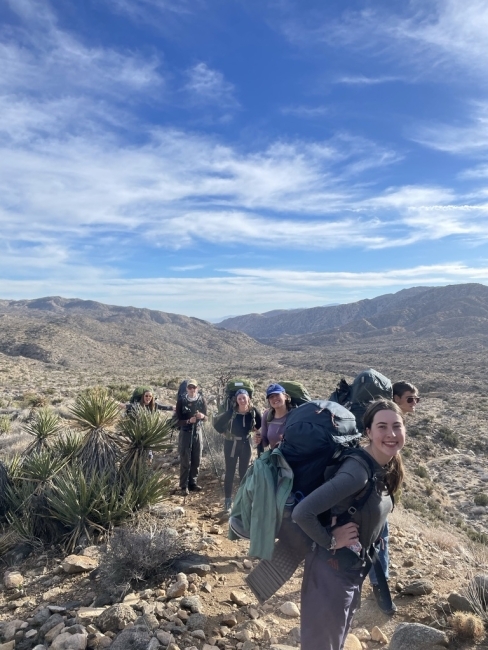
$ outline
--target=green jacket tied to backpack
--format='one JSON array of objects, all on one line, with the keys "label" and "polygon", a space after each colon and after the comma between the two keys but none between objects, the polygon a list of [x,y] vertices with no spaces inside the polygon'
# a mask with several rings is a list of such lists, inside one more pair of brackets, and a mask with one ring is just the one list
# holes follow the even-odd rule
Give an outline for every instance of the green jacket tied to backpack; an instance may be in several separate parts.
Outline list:
[{"label": "green jacket tied to backpack", "polygon": [[[293,472],[278,447],[264,452],[248,470],[240,486],[235,499],[231,515],[230,521],[235,518],[239,520],[240,527],[249,533],[250,543],[248,555],[268,560],[272,558],[276,535],[281,525],[285,505],[292,489],[293,481]],[[229,526],[229,539],[235,540],[241,538]]]}]

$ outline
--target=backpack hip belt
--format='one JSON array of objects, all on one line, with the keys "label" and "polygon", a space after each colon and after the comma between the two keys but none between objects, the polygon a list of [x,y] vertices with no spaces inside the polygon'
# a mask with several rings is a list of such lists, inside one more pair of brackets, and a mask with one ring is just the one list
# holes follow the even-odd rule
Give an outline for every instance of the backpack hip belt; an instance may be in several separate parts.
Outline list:
[{"label": "backpack hip belt", "polygon": [[250,436],[250,434],[246,436],[233,436],[233,444],[230,456],[232,459],[235,455],[237,445],[237,441],[247,440]]}]

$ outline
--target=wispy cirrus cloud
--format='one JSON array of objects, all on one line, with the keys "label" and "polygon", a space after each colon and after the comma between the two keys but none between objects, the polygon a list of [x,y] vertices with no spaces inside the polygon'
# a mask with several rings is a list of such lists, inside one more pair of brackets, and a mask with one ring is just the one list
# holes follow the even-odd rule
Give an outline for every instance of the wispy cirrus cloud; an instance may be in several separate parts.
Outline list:
[{"label": "wispy cirrus cloud", "polygon": [[477,101],[470,104],[471,108],[470,115],[463,125],[433,122],[419,125],[411,131],[411,138],[422,145],[440,151],[452,154],[463,155],[485,156],[488,152],[488,101]]},{"label": "wispy cirrus cloud", "polygon": [[370,77],[363,75],[349,75],[351,76],[344,75],[346,76],[338,77],[335,81],[335,83],[354,86],[372,86],[387,83],[397,82],[406,80],[404,78],[397,76],[387,76],[389,75],[374,77]]},{"label": "wispy cirrus cloud", "polygon": [[209,104],[216,105],[225,109],[234,108],[238,108],[239,104],[235,96],[235,87],[225,79],[224,75],[220,71],[210,68],[205,62],[200,62],[195,65],[186,71],[186,82],[183,88],[192,102],[198,104]]},{"label": "wispy cirrus cloud", "polygon": [[330,108],[326,106],[315,106],[299,105],[295,106],[291,105],[292,106],[286,106],[281,108],[280,111],[283,115],[290,115],[302,118],[308,119],[312,119],[321,118],[325,116],[330,112]]}]

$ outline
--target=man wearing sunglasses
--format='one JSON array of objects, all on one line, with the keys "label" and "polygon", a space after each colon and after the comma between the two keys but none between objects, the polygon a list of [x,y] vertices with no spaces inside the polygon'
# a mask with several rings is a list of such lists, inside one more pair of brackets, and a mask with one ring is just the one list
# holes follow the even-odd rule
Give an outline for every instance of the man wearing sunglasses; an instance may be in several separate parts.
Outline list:
[{"label": "man wearing sunglasses", "polygon": [[399,381],[393,384],[393,400],[400,408],[405,415],[411,414],[415,413],[416,406],[420,400],[417,389],[414,385],[404,381]]}]

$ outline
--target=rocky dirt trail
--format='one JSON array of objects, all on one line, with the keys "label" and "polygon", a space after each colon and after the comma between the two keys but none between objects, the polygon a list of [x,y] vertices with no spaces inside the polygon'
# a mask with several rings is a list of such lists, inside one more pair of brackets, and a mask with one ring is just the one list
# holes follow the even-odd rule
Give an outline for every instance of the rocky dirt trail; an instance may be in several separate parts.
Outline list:
[{"label": "rocky dirt trail", "polygon": [[[227,539],[227,525],[219,482],[211,469],[204,468],[201,475],[202,492],[183,497],[177,494],[169,496],[160,509],[174,513],[174,525],[180,536],[191,536],[193,551],[198,555],[179,567],[163,581],[138,584],[137,590],[126,594],[121,603],[103,602],[93,571],[103,559],[99,547],[89,547],[79,551],[79,555],[68,558],[57,549],[49,549],[16,561],[4,570],[0,598],[0,650],[26,650],[96,648],[155,650],[159,648],[205,650],[246,650],[298,648],[300,644],[299,621],[301,569],[272,599],[261,606],[246,585],[245,577],[257,561],[247,557],[247,541],[234,542]],[[377,607],[367,580],[364,588],[362,605],[356,616],[345,650],[374,650],[388,645],[391,650],[446,647],[465,650],[476,646],[473,640],[464,641],[453,634],[451,626],[451,609],[471,609],[471,603],[458,593],[483,569],[485,558],[453,533],[425,526],[413,516],[397,507],[391,521],[391,586],[398,613],[389,619]],[[176,477],[175,456],[168,456],[160,463]],[[488,644],[480,640],[476,647],[487,648]],[[158,517],[158,506],[151,516]]]}]

